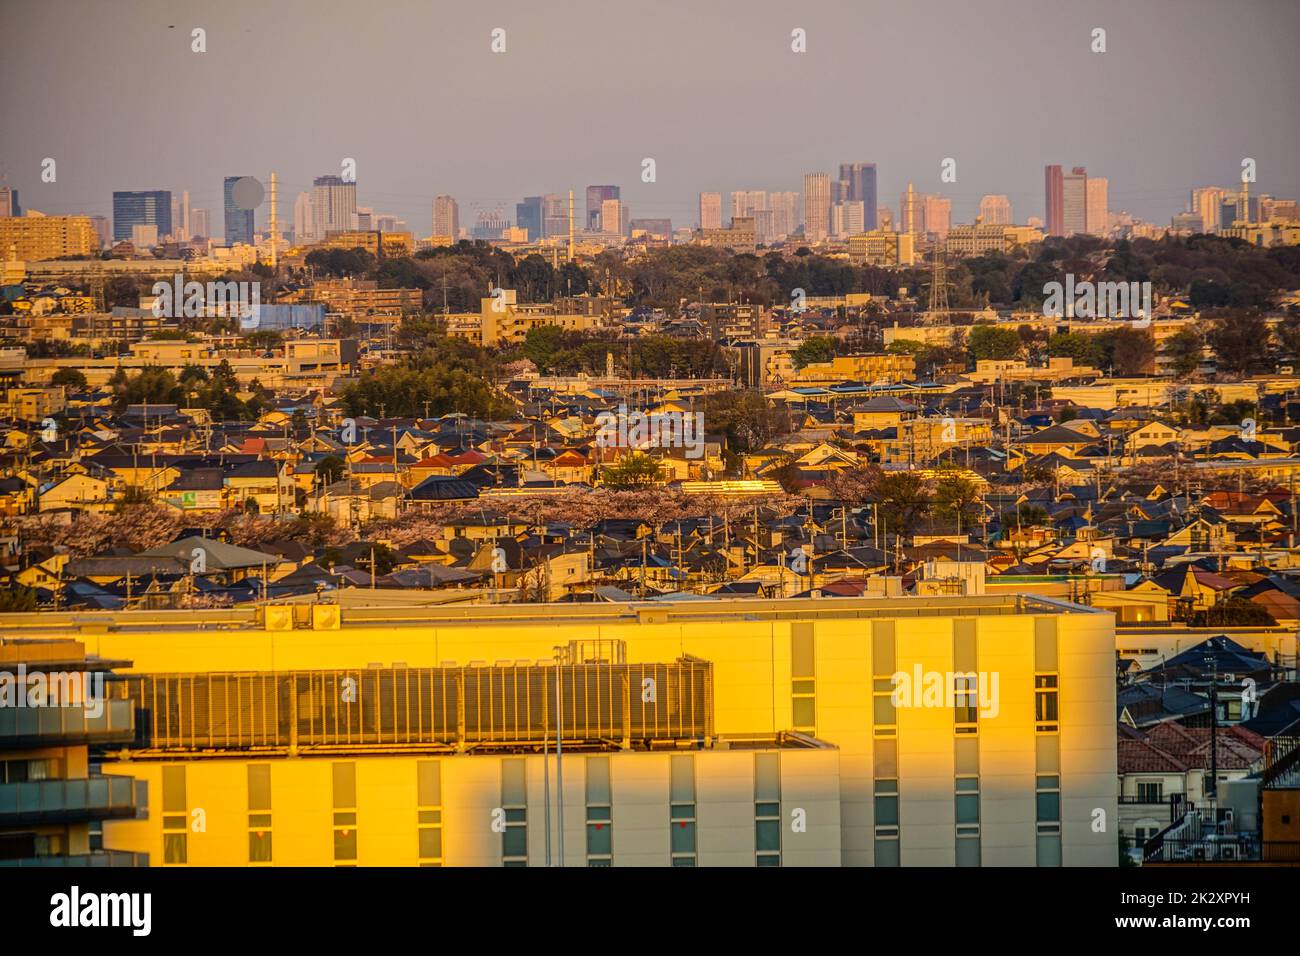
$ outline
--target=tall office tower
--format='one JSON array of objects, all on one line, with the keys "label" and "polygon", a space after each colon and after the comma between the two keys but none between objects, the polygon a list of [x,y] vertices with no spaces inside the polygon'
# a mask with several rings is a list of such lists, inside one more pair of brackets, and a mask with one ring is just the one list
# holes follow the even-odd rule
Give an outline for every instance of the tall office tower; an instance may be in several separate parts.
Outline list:
[{"label": "tall office tower", "polygon": [[296,244],[311,240],[314,236],[312,197],[308,192],[300,192],[295,199],[293,209],[293,227]]},{"label": "tall office tower", "polygon": [[0,187],[0,217],[5,217],[20,216],[21,212],[17,190],[10,187]]},{"label": "tall office tower", "polygon": [[601,205],[600,232],[619,235],[627,238],[630,226],[630,208],[619,199],[606,199]]},{"label": "tall office tower", "polygon": [[173,197],[171,203],[171,218],[175,232],[175,235],[168,237],[174,240],[183,240],[182,229],[182,225],[181,204],[180,197],[173,193]]},{"label": "tall office tower", "polygon": [[114,191],[113,196],[113,231],[114,241],[131,240],[136,225],[154,225],[158,236],[168,236],[172,230],[171,207],[171,192],[166,190],[146,191]]},{"label": "tall office tower", "polygon": [[179,233],[178,238],[182,241],[189,241],[192,235],[191,230],[191,215],[190,196],[188,190],[182,192],[180,208],[181,216]]},{"label": "tall office tower", "polygon": [[1065,236],[1063,198],[1064,192],[1062,167],[1058,165],[1047,165],[1045,169],[1045,233],[1049,236]]},{"label": "tall office tower", "polygon": [[951,200],[937,195],[925,195],[923,202],[923,213],[926,232],[940,240],[946,238],[950,228],[951,218]]},{"label": "tall office tower", "polygon": [[524,202],[516,204],[516,226],[527,231],[529,241],[535,241],[543,238],[543,210],[544,196],[525,197]]},{"label": "tall office tower", "polygon": [[374,224],[375,217],[373,208],[369,207],[357,207],[352,214],[350,228],[359,231],[372,231],[376,228]]},{"label": "tall office tower", "polygon": [[609,200],[618,200],[620,196],[620,187],[611,185],[594,185],[586,187],[586,229],[593,231],[601,231],[603,218],[602,211],[602,204]]},{"label": "tall office tower", "polygon": [[234,190],[237,183],[245,177],[239,176],[227,176],[224,180],[224,239],[226,246],[233,246],[237,243],[252,245],[254,240],[255,222],[254,209],[242,209],[236,204]]},{"label": "tall office tower", "polygon": [[458,242],[460,233],[458,205],[452,196],[440,195],[435,198],[433,205],[433,223],[432,236],[437,237],[450,237],[453,243]]},{"label": "tall office tower", "polygon": [[985,195],[981,200],[979,208],[979,215],[982,223],[989,225],[1008,225],[1013,223],[1012,207],[1008,195]]},{"label": "tall office tower", "polygon": [[865,212],[863,202],[846,200],[835,203],[832,209],[832,234],[838,238],[862,234],[865,230]]},{"label": "tall office tower", "polygon": [[557,194],[547,194],[543,199],[543,237],[548,238],[567,235],[568,227],[567,205],[564,197]]},{"label": "tall office tower", "polygon": [[900,208],[899,231],[914,236],[923,236],[926,232],[924,196],[915,192],[913,184],[909,183],[907,191],[900,198]]},{"label": "tall office tower", "polygon": [[1108,180],[1104,178],[1088,178],[1086,182],[1086,211],[1087,231],[1094,236],[1105,236],[1108,232],[1109,219],[1108,202]]},{"label": "tall office tower", "polygon": [[770,193],[769,202],[773,214],[771,239],[782,239],[794,233],[799,225],[800,193],[793,191]]},{"label": "tall office tower", "polygon": [[340,176],[330,175],[313,179],[313,214],[314,238],[323,240],[330,231],[349,231],[352,227],[352,216],[357,208],[355,182],[344,182]]},{"label": "tall office tower", "polygon": [[848,201],[863,201],[866,219],[864,223],[864,231],[875,230],[877,223],[877,204],[876,165],[872,163],[849,163],[840,165],[840,180],[847,183],[846,193],[842,198]]},{"label": "tall office tower", "polygon": [[210,214],[207,209],[196,208],[191,211],[192,238],[201,239],[208,239],[211,237]]},{"label": "tall office tower", "polygon": [[1219,187],[1201,187],[1192,190],[1189,205],[1192,212],[1198,214],[1202,221],[1202,231],[1208,233],[1216,233],[1220,227],[1220,210],[1227,191]]},{"label": "tall office tower", "polygon": [[880,206],[877,210],[877,215],[878,231],[894,231],[894,225],[895,225],[893,212],[888,206]]},{"label": "tall office tower", "polygon": [[699,220],[701,229],[720,229],[722,220],[721,210],[722,200],[721,194],[716,192],[700,192],[699,197]]},{"label": "tall office tower", "polygon": [[768,194],[764,191],[739,191],[731,193],[732,209],[731,218],[751,218],[756,211],[768,209]]},{"label": "tall office tower", "polygon": [[831,194],[831,181],[828,173],[807,173],[804,178],[804,237],[809,242],[820,242],[827,238],[830,226]]},{"label": "tall office tower", "polygon": [[1074,167],[1071,173],[1063,177],[1062,203],[1063,211],[1062,225],[1065,235],[1087,234],[1088,230],[1088,220],[1087,216],[1088,206],[1088,180],[1085,167]]}]

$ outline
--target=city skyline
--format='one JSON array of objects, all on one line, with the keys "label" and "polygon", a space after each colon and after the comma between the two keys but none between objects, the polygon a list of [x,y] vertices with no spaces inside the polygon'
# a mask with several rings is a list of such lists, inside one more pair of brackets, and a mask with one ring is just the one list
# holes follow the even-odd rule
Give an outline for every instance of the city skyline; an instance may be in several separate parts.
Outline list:
[{"label": "city skyline", "polygon": [[[1244,157],[1259,165],[1255,191],[1277,195],[1300,193],[1293,164],[1300,132],[1280,121],[1300,72],[1284,51],[1286,29],[1235,40],[1233,11],[1195,3],[1192,17],[1164,2],[1136,11],[1105,3],[1083,12],[1040,11],[1017,1],[999,4],[1002,16],[939,3],[939,27],[913,25],[907,13],[828,4],[806,13],[775,4],[755,4],[740,21],[723,11],[696,12],[695,26],[682,35],[647,13],[596,8],[563,31],[516,3],[483,13],[389,4],[356,29],[354,66],[364,68],[382,30],[387,64],[412,58],[424,23],[444,41],[445,74],[459,82],[420,87],[416,100],[390,104],[377,87],[343,81],[325,65],[295,59],[294,24],[312,23],[330,44],[352,37],[328,7],[288,3],[267,11],[239,3],[198,9],[188,18],[207,31],[207,53],[192,53],[187,22],[161,4],[142,4],[122,18],[73,2],[33,8],[10,29],[15,52],[0,67],[10,101],[33,104],[22,135],[0,153],[0,173],[28,207],[52,214],[109,215],[112,191],[143,189],[189,190],[194,208],[222,209],[221,183],[231,168],[281,176],[281,204],[352,157],[366,205],[407,221],[421,235],[434,195],[456,196],[465,222],[499,208],[509,217],[524,198],[605,183],[618,185],[632,216],[696,224],[699,192],[799,190],[804,175],[859,161],[877,164],[877,196],[898,196],[907,187],[950,198],[953,222],[972,222],[983,195],[1007,195],[1020,220],[1043,215],[1042,167],[1081,165],[1110,179],[1109,207],[1161,225],[1185,209],[1190,189],[1234,184]],[[956,91],[929,73],[914,78],[897,99],[866,96],[847,110],[838,91],[854,77],[847,67],[853,40],[869,43],[876,69],[904,69],[906,51],[923,42],[934,63],[968,57],[972,37],[990,42],[993,21],[1007,57],[983,59],[987,96],[1004,89],[1022,108],[1003,111],[980,109],[979,92]],[[55,32],[70,52],[101,43],[121,52],[120,84],[75,88],[43,73],[33,55]],[[583,109],[568,123],[522,81],[565,49],[608,78],[583,90]],[[278,98],[259,95],[268,78],[220,74],[214,68],[233,43],[249,56],[269,58],[288,91],[297,84],[322,90],[286,114]],[[1190,58],[1169,58],[1207,32],[1221,36],[1217,57],[1250,56],[1250,76],[1224,70],[1212,77]],[[1026,80],[1048,70],[1065,70],[1089,91],[1059,110],[1060,84]],[[740,81],[720,75],[728,49],[743,49],[761,66]],[[681,96],[684,80],[661,66],[667,49],[696,64],[691,96]],[[636,49],[609,54],[598,41],[611,30],[639,36]],[[139,123],[121,124],[120,89],[130,89]],[[1107,30],[1108,52],[1092,53],[1089,36],[1097,23]],[[1284,23],[1284,5],[1260,1],[1255,14]],[[491,53],[490,32],[498,26],[507,31],[506,53]],[[790,30],[807,30],[807,54],[790,51]],[[228,136],[223,127],[276,130],[266,137]],[[70,131],[56,117],[75,106],[84,123]],[[635,111],[612,107],[631,85],[637,88]],[[957,182],[941,182],[941,162],[956,159]],[[143,83],[154,68],[177,78],[173,84]],[[56,181],[41,181],[43,159],[58,161]],[[641,181],[644,158],[656,160],[656,182]],[[165,128],[158,141],[132,132],[152,124]],[[562,144],[575,135],[584,144],[578,159]],[[1034,115],[1034,139],[1022,135],[1026,115]],[[1207,115],[1217,122],[1213,137],[1204,135]],[[92,157],[79,143],[103,143]]]}]

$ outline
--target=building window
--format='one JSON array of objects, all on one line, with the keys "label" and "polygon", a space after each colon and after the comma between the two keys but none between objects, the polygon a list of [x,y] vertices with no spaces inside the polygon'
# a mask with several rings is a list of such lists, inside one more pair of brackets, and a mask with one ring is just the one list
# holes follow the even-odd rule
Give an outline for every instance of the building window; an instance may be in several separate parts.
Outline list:
[{"label": "building window", "polygon": [[586,758],[586,844],[587,864],[591,867],[607,867],[612,865],[612,807],[610,773],[610,758],[602,756]]},{"label": "building window", "polygon": [[526,867],[528,863],[526,762],[522,759],[508,759],[502,761],[502,807],[504,811],[504,829],[502,833],[502,859],[504,867]]},{"label": "building window", "polygon": [[755,755],[755,817],[756,863],[759,867],[781,865],[781,820],[779,754],[760,753]]},{"label": "building window", "polygon": [[1059,731],[1058,701],[1058,676],[1054,674],[1035,674],[1035,711],[1036,731],[1040,733],[1055,733]]},{"label": "building window", "polygon": [[164,766],[162,770],[163,788],[163,822],[164,864],[186,864],[188,860],[188,845],[189,815],[186,790],[186,768],[182,766]]},{"label": "building window", "polygon": [[814,734],[816,725],[815,670],[815,658],[813,628],[811,624],[799,623],[792,625],[791,649],[792,697],[792,727],[797,730]]},{"label": "building window", "polygon": [[1137,787],[1139,802],[1144,803],[1159,803],[1163,802],[1163,783],[1159,781],[1152,782],[1148,781],[1139,781]]},{"label": "building window", "polygon": [[249,863],[272,863],[272,827],[270,773],[270,764],[248,764],[247,771],[249,846]]},{"label": "building window", "polygon": [[957,734],[974,734],[978,732],[979,699],[976,621],[971,620],[956,620],[954,624],[954,634],[953,638],[955,730]]},{"label": "building window", "polygon": [[334,763],[332,767],[333,781],[333,818],[334,860],[345,865],[354,865],[358,857],[356,778],[356,763]]},{"label": "building window", "polygon": [[670,781],[670,847],[671,865],[675,867],[693,867],[697,865],[697,825],[694,771],[694,758],[690,755],[672,755]]},{"label": "building window", "polygon": [[440,763],[436,761],[418,761],[416,766],[417,774],[418,855],[420,866],[443,866],[443,812],[440,781]]}]

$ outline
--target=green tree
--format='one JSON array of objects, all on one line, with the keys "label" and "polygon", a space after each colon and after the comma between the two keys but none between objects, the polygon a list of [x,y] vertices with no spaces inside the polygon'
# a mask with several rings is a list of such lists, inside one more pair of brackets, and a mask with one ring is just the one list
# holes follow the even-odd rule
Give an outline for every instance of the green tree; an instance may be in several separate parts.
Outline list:
[{"label": "green tree", "polygon": [[316,477],[323,486],[336,482],[343,476],[345,469],[345,462],[337,456],[330,455],[324,457],[318,462],[313,470]]},{"label": "green tree", "polygon": [[1018,358],[1021,351],[1021,341],[1016,329],[985,324],[972,326],[967,341],[967,347],[971,355],[977,360],[1006,360]]},{"label": "green tree", "polygon": [[828,337],[815,336],[805,339],[791,355],[791,362],[796,369],[801,369],[810,364],[831,362],[835,355],[835,345],[834,340]]},{"label": "green tree", "polygon": [[73,368],[60,368],[54,372],[50,380],[52,385],[77,389],[85,387],[87,383],[86,377],[80,370]]},{"label": "green tree", "polygon": [[654,459],[645,454],[634,453],[624,457],[617,463],[602,470],[601,483],[612,490],[631,490],[648,488],[657,484],[661,475],[660,467]]},{"label": "green tree", "polygon": [[1170,368],[1176,377],[1186,377],[1195,373],[1201,362],[1204,343],[1202,336],[1196,330],[1188,328],[1180,331],[1164,342],[1164,355],[1170,360]]},{"label": "green tree", "polygon": [[957,473],[943,474],[935,481],[933,495],[933,509],[935,514],[942,518],[956,522],[959,528],[967,531],[977,522],[980,512],[980,496],[977,486],[970,480]]}]

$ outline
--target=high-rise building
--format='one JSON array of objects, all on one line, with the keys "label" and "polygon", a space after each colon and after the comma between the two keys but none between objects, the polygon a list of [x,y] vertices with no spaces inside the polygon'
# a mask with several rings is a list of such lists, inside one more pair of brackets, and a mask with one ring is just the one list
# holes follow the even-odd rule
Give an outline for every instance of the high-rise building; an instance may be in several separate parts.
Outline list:
[{"label": "high-rise building", "polygon": [[722,224],[721,206],[722,200],[721,194],[716,192],[701,192],[699,196],[699,216],[701,229],[720,229]]},{"label": "high-rise building", "polygon": [[107,217],[101,216],[92,216],[91,222],[96,234],[98,248],[103,249],[107,249],[112,243],[111,221]]},{"label": "high-rise building", "polygon": [[238,244],[252,245],[254,241],[255,223],[255,209],[242,209],[236,202],[235,191],[236,184],[246,177],[240,176],[227,176],[224,180],[224,239],[227,246]]},{"label": "high-rise building", "polygon": [[453,243],[459,240],[460,231],[458,205],[455,199],[448,195],[440,195],[435,198],[433,205],[433,224],[432,235],[436,237],[449,237]]},{"label": "high-rise building", "polygon": [[1085,167],[1074,167],[1071,173],[1063,176],[1062,201],[1063,218],[1062,223],[1064,235],[1069,236],[1088,233],[1088,179]]},{"label": "high-rise building", "polygon": [[1049,236],[1065,236],[1063,198],[1064,192],[1062,166],[1049,164],[1045,169],[1045,233]]},{"label": "high-rise building", "polygon": [[83,216],[58,216],[28,215],[19,217],[0,217],[0,258],[8,258],[12,251],[18,261],[33,261],[58,258],[75,255],[87,255],[98,249],[98,240],[90,218]]},{"label": "high-rise building", "polygon": [[872,163],[841,163],[839,175],[841,182],[847,184],[842,189],[842,199],[848,201],[860,201],[864,203],[865,230],[874,230],[877,226],[876,212],[877,202],[876,165]]},{"label": "high-rise building", "polygon": [[207,239],[211,237],[210,216],[209,210],[196,208],[191,211],[191,220],[192,234],[191,238],[200,239]]},{"label": "high-rise building", "polygon": [[823,241],[827,238],[830,228],[831,196],[831,181],[828,173],[807,173],[804,178],[804,235],[806,240],[814,243]]},{"label": "high-rise building", "polygon": [[752,191],[738,191],[731,194],[732,211],[730,216],[733,220],[737,218],[752,218],[755,212],[769,208],[767,191],[754,190]]},{"label": "high-rise building", "polygon": [[922,194],[916,193],[912,183],[909,182],[907,190],[900,199],[900,208],[899,231],[914,236],[924,236],[926,231],[924,198]]},{"label": "high-rise building", "polygon": [[618,200],[620,196],[620,187],[612,185],[591,185],[586,188],[586,228],[591,231],[601,231],[603,219],[603,203],[609,200]]},{"label": "high-rise building", "polygon": [[543,238],[543,210],[544,196],[533,196],[524,198],[524,202],[516,204],[516,224],[519,228],[527,230],[528,239],[534,241]]},{"label": "high-rise building", "polygon": [[170,235],[172,231],[171,202],[171,192],[166,190],[146,191],[114,191],[113,196],[113,241],[131,240],[134,227],[138,225],[155,226],[158,236]]},{"label": "high-rise building", "polygon": [[1108,232],[1109,221],[1108,200],[1108,179],[1099,177],[1086,179],[1086,211],[1087,231],[1091,234],[1097,236],[1105,236]]},{"label": "high-rise building", "polygon": [[832,232],[835,237],[841,238],[865,232],[865,214],[863,202],[859,200],[844,200],[834,204],[832,211]]},{"label": "high-rise building", "polygon": [[1228,194],[1225,189],[1218,187],[1201,187],[1191,191],[1190,210],[1199,215],[1202,223],[1200,232],[1215,233],[1222,227],[1221,218],[1221,208]]},{"label": "high-rise building", "polygon": [[10,187],[0,187],[0,217],[21,216],[21,211],[19,203],[18,191]]},{"label": "high-rise building", "polygon": [[311,194],[304,192],[300,192],[295,199],[293,209],[293,225],[295,242],[300,243],[311,240],[315,234],[313,223],[313,207]]},{"label": "high-rise building", "polygon": [[568,235],[568,218],[567,203],[564,197],[558,194],[547,194],[543,199],[543,236],[548,238]]},{"label": "high-rise building", "polygon": [[943,240],[949,232],[951,219],[951,200],[945,197],[928,194],[923,198],[923,215],[925,232],[937,239]]},{"label": "high-rise building", "polygon": [[316,178],[313,182],[313,216],[314,238],[323,240],[330,231],[350,231],[352,224],[352,217],[357,208],[355,182],[346,182],[339,176],[330,175]]},{"label": "high-rise building", "polygon": [[611,234],[616,234],[627,238],[630,225],[630,211],[628,206],[618,199],[606,199],[601,205],[600,231]]},{"label": "high-rise building", "polygon": [[368,207],[359,207],[352,213],[351,224],[351,229],[359,231],[372,231],[377,228],[374,224],[375,215],[372,208]]},{"label": "high-rise building", "polygon": [[979,208],[979,215],[983,224],[990,225],[1010,225],[1013,221],[1012,207],[1008,195],[985,195],[981,200]]},{"label": "high-rise building", "polygon": [[799,224],[800,200],[800,194],[795,191],[769,193],[769,202],[772,213],[772,221],[770,239],[783,239],[796,232]]}]

